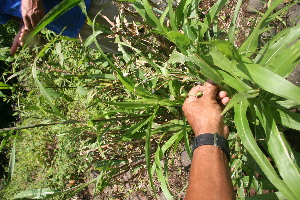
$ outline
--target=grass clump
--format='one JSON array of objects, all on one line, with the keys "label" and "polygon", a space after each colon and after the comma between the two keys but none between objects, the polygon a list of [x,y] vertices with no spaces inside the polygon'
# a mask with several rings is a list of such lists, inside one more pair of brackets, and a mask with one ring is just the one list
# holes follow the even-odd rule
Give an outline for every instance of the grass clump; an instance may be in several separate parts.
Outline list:
[{"label": "grass clump", "polygon": [[[192,0],[170,1],[160,12],[145,0],[136,0],[133,7],[140,21],[125,28],[127,35],[121,35],[119,30],[114,36],[122,51],[119,55],[104,54],[101,49],[91,50],[80,44],[46,32],[46,37],[49,41],[46,46],[23,50],[15,59],[13,66],[15,76],[19,77],[18,94],[19,103],[16,110],[21,120],[15,129],[1,131],[9,136],[5,147],[15,146],[16,154],[10,154],[17,159],[7,168],[11,177],[1,195],[9,198],[32,194],[33,189],[44,188],[33,193],[38,198],[47,193],[48,197],[68,199],[75,195],[81,199],[101,197],[105,199],[122,197],[131,198],[138,195],[143,195],[152,198],[164,196],[168,199],[179,199],[183,197],[187,181],[187,175],[178,160],[180,152],[185,150],[191,156],[190,143],[192,132],[181,111],[181,106],[189,89],[198,82],[212,80],[224,88],[232,98],[224,112],[231,131],[229,140],[233,156],[230,163],[234,185],[238,198],[278,198],[299,199],[299,192],[296,187],[299,182],[299,154],[293,150],[281,130],[288,128],[299,130],[299,114],[291,112],[292,108],[299,108],[299,88],[285,79],[299,62],[300,52],[296,47],[299,43],[299,25],[285,28],[262,43],[263,32],[269,32],[270,23],[278,18],[288,7],[275,12],[275,8],[283,2],[279,0],[273,1],[253,24],[249,34],[244,41],[240,41],[235,27],[239,28],[238,20],[232,20],[228,31],[221,28],[218,19],[226,20],[222,12],[229,1],[220,0],[213,3],[205,14],[199,11],[199,1]],[[238,1],[233,14],[233,19],[238,19],[241,1]],[[112,28],[119,28],[127,24],[122,20]],[[61,4],[57,12],[63,12],[65,5]],[[274,191],[269,194],[263,194],[265,190]],[[131,52],[125,51],[125,47],[131,48]],[[260,196],[246,197],[254,193]],[[46,23],[52,18],[44,18]],[[42,29],[41,24],[36,30]]]}]

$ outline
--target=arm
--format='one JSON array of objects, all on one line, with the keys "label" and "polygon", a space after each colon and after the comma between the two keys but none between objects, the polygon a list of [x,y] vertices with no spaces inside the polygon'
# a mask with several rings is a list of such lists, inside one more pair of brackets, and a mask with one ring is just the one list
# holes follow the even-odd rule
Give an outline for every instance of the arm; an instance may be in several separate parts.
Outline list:
[{"label": "arm", "polygon": [[27,34],[36,27],[36,26],[43,17],[44,15],[44,9],[42,0],[22,0],[21,9],[23,21],[22,25],[20,30],[14,39],[13,43],[11,47],[11,54],[13,55],[17,50],[17,48],[24,45],[24,39],[26,35]]},{"label": "arm", "polygon": [[[206,146],[201,146],[195,149],[193,155],[189,181],[186,196],[186,200],[221,200],[229,200],[236,199],[231,181],[228,161],[225,153],[217,147],[212,145],[204,145]],[[204,133],[218,133],[227,139],[229,131],[228,127],[223,124],[223,116],[220,115],[222,111],[223,106],[227,104],[230,100],[227,96],[226,92],[222,91],[217,94],[217,87],[212,84],[208,83],[204,86],[199,85],[191,89],[189,96],[184,103],[183,110],[188,121],[193,129],[196,137],[197,136]],[[196,96],[198,92],[203,92],[203,97],[198,97]],[[220,100],[219,102],[215,101],[217,96]]]}]

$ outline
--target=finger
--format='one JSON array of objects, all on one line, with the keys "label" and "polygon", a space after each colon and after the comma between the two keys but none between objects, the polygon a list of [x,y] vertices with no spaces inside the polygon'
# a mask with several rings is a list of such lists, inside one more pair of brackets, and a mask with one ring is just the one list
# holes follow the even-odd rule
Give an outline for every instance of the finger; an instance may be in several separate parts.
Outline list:
[{"label": "finger", "polygon": [[29,32],[29,30],[24,27],[22,27],[21,31],[19,32],[21,32],[19,37],[20,45],[23,46],[25,41],[25,37]]},{"label": "finger", "polygon": [[226,98],[221,99],[221,102],[224,106],[228,104],[230,100],[230,98],[228,97],[224,97]]},{"label": "finger", "polygon": [[13,55],[15,54],[18,48],[19,46],[20,48],[20,40],[19,40],[21,33],[21,29],[15,37],[12,45],[10,49],[10,54]]},{"label": "finger", "polygon": [[202,86],[198,85],[194,87],[189,91],[187,100],[191,101],[189,100],[195,101],[193,100],[198,100],[197,93],[199,92],[203,92],[203,87],[205,86]]},{"label": "finger", "polygon": [[15,54],[19,46],[18,44],[14,42],[11,47],[10,50],[10,54],[13,55]]},{"label": "finger", "polygon": [[24,17],[23,15],[23,20],[25,28],[29,30],[32,30],[33,27],[32,26],[31,18],[27,15],[25,15]]},{"label": "finger", "polygon": [[215,99],[217,92],[217,86],[213,84],[209,83],[206,83],[205,87],[204,85],[203,97],[201,97],[209,100],[215,100]]},{"label": "finger", "polygon": [[225,98],[227,95],[228,94],[224,91],[220,91],[218,94],[218,97],[221,98]]}]

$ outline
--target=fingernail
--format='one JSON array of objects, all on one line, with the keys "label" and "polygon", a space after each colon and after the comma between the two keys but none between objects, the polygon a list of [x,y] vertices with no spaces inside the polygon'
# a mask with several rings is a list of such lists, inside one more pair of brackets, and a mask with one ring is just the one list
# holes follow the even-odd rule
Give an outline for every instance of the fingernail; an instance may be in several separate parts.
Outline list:
[{"label": "fingernail", "polygon": [[207,82],[214,85],[216,84],[214,81],[210,80],[207,81]]}]

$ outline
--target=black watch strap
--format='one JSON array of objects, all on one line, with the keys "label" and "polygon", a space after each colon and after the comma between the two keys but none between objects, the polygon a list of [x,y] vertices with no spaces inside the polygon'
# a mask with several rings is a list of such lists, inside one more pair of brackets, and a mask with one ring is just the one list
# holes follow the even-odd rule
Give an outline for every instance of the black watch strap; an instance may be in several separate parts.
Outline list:
[{"label": "black watch strap", "polygon": [[201,134],[197,136],[194,140],[193,148],[193,152],[197,147],[204,145],[213,145],[219,147],[226,155],[228,159],[229,162],[230,160],[230,152],[228,143],[227,139],[226,139],[220,135],[216,133],[213,134],[209,133],[204,133],[206,134]]}]

